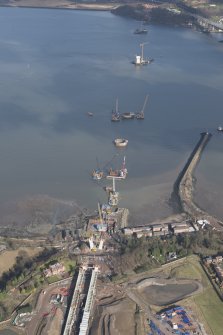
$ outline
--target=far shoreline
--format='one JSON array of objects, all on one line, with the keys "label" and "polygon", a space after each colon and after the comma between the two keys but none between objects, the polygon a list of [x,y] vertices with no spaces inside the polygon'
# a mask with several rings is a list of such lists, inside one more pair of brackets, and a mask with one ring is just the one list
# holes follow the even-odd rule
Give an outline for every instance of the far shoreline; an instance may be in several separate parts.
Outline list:
[{"label": "far shoreline", "polygon": [[31,5],[33,4],[27,5],[22,5],[12,4],[8,3],[10,4],[0,4],[0,8],[21,8],[34,9],[38,9],[67,10],[74,10],[93,11],[97,11],[106,12],[104,11],[112,12],[110,11],[121,5],[119,4],[83,4],[79,5],[71,4],[58,6],[54,4],[55,5],[49,6],[50,5],[45,6]]}]

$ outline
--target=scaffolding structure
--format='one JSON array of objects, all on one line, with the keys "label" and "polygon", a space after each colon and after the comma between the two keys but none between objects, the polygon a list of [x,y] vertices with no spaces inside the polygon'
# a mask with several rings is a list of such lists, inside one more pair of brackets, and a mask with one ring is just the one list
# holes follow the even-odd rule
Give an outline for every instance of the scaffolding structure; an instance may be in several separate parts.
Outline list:
[{"label": "scaffolding structure", "polygon": [[73,326],[76,319],[76,314],[79,303],[80,297],[84,284],[86,276],[86,272],[87,268],[85,267],[79,269],[79,272],[75,288],[72,299],[69,311],[64,330],[63,335],[71,335],[73,332]]},{"label": "scaffolding structure", "polygon": [[[78,270],[79,272],[74,292],[72,298],[71,304],[70,306],[68,315],[63,333],[63,335],[74,335],[74,325],[77,318],[78,310],[80,305],[81,297],[85,283],[86,279],[86,273],[91,268],[84,266]],[[98,267],[94,267],[91,271],[91,278],[87,293],[86,304],[85,302],[84,310],[80,326],[79,335],[87,335],[89,323],[89,319],[93,305],[94,297],[95,296],[96,284],[99,271]]]},{"label": "scaffolding structure", "polygon": [[92,272],[91,280],[90,283],[87,296],[86,302],[82,319],[80,326],[80,328],[79,335],[87,335],[89,323],[89,319],[91,312],[91,311],[93,304],[95,293],[97,278],[99,271],[100,270],[96,267],[95,267]]}]

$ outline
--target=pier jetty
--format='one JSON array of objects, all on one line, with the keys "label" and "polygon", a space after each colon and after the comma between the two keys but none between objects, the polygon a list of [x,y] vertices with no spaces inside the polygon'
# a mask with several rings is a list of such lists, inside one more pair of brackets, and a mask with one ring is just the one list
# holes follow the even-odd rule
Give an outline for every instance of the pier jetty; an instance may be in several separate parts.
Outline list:
[{"label": "pier jetty", "polygon": [[219,220],[202,209],[194,202],[193,198],[195,178],[194,177],[194,172],[200,160],[202,153],[212,136],[212,134],[205,132],[200,134],[200,138],[194,149],[191,154],[186,163],[183,169],[179,175],[174,185],[174,195],[180,207],[180,210],[185,213],[194,221],[201,219],[206,219],[211,225],[214,229],[223,231],[223,222]]}]

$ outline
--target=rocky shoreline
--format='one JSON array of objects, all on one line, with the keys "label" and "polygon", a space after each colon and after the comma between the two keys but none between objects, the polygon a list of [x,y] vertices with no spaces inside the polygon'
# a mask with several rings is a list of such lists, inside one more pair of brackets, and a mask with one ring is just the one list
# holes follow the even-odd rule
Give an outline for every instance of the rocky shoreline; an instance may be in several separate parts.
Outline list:
[{"label": "rocky shoreline", "polygon": [[117,15],[130,18],[141,21],[144,21],[145,24],[164,25],[172,27],[178,27],[194,29],[194,30],[207,33],[207,28],[198,20],[196,16],[189,12],[178,10],[180,9],[166,7],[157,5],[145,5],[141,4],[137,5],[131,5],[122,5],[110,11],[115,15]]}]

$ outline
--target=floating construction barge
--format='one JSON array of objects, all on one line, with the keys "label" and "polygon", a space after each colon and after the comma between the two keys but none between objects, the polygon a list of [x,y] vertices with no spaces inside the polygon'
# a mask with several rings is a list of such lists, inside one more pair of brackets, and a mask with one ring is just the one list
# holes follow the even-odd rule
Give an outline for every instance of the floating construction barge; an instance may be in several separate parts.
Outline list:
[{"label": "floating construction barge", "polygon": [[126,163],[126,157],[124,156],[122,165],[121,169],[117,170],[113,170],[112,168],[110,169],[108,175],[107,174],[106,179],[119,179],[121,180],[126,179],[128,171],[127,172]]},{"label": "floating construction barge", "polygon": [[145,58],[144,55],[144,45],[148,43],[142,43],[140,44],[141,50],[141,55],[136,55],[135,57],[135,61],[134,59],[133,64],[137,65],[138,66],[150,64],[152,61],[153,63],[153,59],[149,58]]}]

